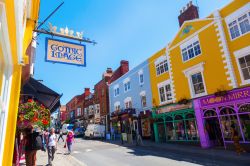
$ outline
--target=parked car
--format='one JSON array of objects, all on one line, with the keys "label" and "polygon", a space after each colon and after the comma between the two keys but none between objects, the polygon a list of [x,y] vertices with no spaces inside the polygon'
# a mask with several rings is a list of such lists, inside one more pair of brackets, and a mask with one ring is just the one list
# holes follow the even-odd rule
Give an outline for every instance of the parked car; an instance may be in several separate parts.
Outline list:
[{"label": "parked car", "polygon": [[63,134],[67,134],[68,131],[73,131],[74,125],[72,124],[63,124],[62,129]]},{"label": "parked car", "polygon": [[104,138],[105,134],[105,127],[104,125],[94,124],[89,124],[87,127],[86,131],[85,132],[85,138]]},{"label": "parked car", "polygon": [[79,127],[75,129],[74,132],[75,137],[82,136],[84,136],[85,129],[83,127]]}]

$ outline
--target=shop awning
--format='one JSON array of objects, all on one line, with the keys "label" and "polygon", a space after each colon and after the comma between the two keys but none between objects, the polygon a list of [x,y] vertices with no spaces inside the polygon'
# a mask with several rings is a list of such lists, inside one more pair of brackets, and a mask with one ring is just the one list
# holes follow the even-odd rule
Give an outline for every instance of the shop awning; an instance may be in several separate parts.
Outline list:
[{"label": "shop awning", "polygon": [[51,113],[55,111],[60,105],[60,99],[62,95],[61,93],[61,95],[54,91],[49,88],[38,81],[31,77],[29,79],[24,85],[22,89],[21,95],[32,97],[32,98],[37,100],[38,102],[42,104],[51,111]]}]

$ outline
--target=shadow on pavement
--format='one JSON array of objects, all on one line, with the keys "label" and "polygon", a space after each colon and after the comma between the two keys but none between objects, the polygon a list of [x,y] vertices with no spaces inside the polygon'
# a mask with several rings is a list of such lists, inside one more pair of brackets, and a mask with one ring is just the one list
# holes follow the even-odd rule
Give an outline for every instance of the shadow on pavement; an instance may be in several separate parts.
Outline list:
[{"label": "shadow on pavement", "polygon": [[123,144],[122,145],[120,141],[108,141],[96,140],[94,141],[98,141],[112,144],[127,148],[131,150],[131,151],[127,152],[136,156],[154,156],[166,158],[178,161],[184,162],[188,162],[196,164],[211,166],[211,165],[222,166],[233,166],[237,165],[244,166],[249,166],[250,164],[250,153],[245,153],[238,156],[234,151],[221,149],[203,149],[197,146],[184,144],[180,145],[179,144],[163,143],[156,143],[148,141],[149,142],[145,141],[143,146],[139,146],[133,145],[127,143]]}]

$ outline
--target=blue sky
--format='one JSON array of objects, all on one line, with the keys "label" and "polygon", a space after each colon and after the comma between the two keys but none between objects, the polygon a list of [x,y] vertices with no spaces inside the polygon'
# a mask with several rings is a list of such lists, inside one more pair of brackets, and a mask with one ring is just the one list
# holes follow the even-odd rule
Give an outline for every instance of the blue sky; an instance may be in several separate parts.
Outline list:
[{"label": "blue sky", "polygon": [[[63,6],[47,21],[58,27],[67,27],[76,31],[84,31],[84,36],[97,41],[97,45],[86,44],[87,60],[87,66],[83,67],[61,64],[56,64],[45,62],[45,37],[50,37],[45,35],[40,35],[38,39],[35,68],[35,79],[42,79],[44,84],[61,94],[64,93],[60,103],[65,104],[76,95],[83,93],[85,87],[89,87],[93,89],[94,85],[100,80],[103,72],[109,67],[115,69],[119,66],[120,60],[124,59],[129,61],[130,69],[136,66],[156,52],[166,46],[167,43],[171,41],[177,32],[179,27],[178,20],[179,10],[188,3],[188,0],[65,0]],[[229,3],[231,0],[197,0],[199,10],[200,18],[206,17],[216,9],[218,9]],[[62,1],[60,0],[41,0],[40,13],[40,21],[46,18]],[[192,1],[196,5],[196,0]]]}]

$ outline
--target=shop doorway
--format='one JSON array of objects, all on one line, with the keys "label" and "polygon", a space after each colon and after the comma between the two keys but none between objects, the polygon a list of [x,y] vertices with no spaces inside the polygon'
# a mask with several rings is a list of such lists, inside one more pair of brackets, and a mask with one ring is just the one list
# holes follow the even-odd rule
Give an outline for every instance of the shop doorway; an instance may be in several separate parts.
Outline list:
[{"label": "shop doorway", "polygon": [[224,142],[223,139],[220,125],[219,120],[215,111],[213,110],[209,110],[205,112],[204,117],[205,118],[204,120],[205,130],[207,131],[210,143],[210,145],[215,146],[224,146]]},{"label": "shop doorway", "polygon": [[166,137],[165,133],[166,133],[164,125],[164,120],[161,118],[159,118],[156,123],[157,123],[158,134],[159,142],[166,142]]}]

